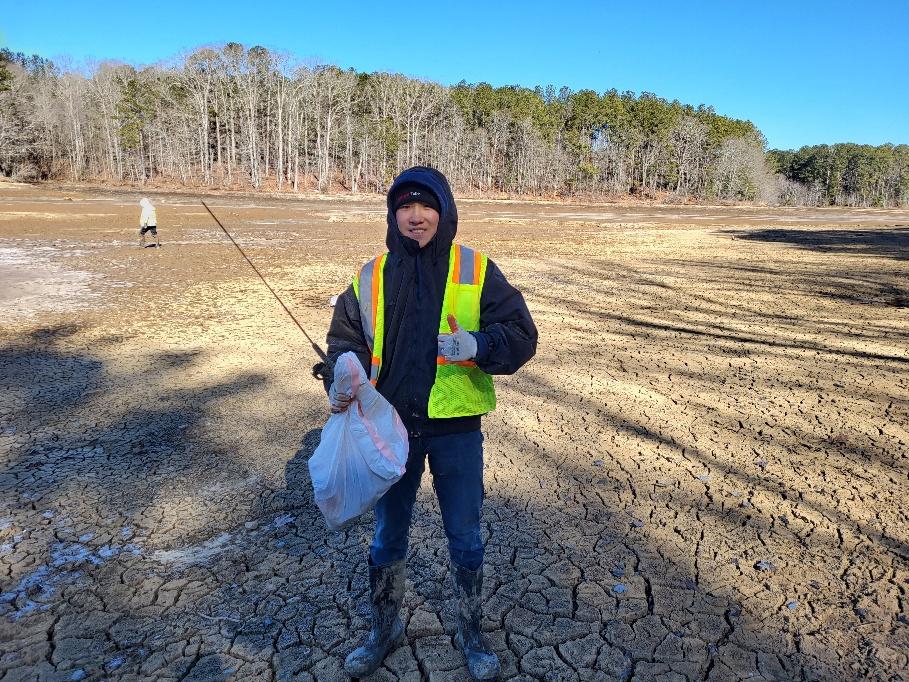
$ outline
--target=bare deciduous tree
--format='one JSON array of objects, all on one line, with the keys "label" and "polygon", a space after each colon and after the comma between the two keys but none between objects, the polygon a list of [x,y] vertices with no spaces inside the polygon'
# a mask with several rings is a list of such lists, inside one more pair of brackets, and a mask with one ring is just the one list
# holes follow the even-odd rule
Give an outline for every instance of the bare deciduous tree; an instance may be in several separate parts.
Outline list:
[{"label": "bare deciduous tree", "polygon": [[721,117],[709,107],[668,102],[654,95],[583,90],[459,84],[451,88],[390,73],[364,74],[331,66],[298,63],[292,56],[230,42],[220,47],[201,47],[167,65],[141,69],[109,62],[91,65],[86,72],[58,69],[46,60],[0,50],[0,173],[25,178],[59,177],[172,182],[194,185],[332,191],[340,186],[351,191],[382,191],[398,171],[413,164],[432,164],[443,170],[460,191],[490,191],[532,195],[622,195],[628,192],[771,202],[888,205],[909,203],[909,146],[823,145],[794,152],[764,152],[765,140],[751,122]]}]

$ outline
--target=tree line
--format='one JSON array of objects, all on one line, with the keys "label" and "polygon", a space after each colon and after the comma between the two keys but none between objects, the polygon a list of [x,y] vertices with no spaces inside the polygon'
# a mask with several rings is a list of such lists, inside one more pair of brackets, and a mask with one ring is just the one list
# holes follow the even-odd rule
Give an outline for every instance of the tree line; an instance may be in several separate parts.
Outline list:
[{"label": "tree line", "polygon": [[904,206],[909,204],[909,145],[886,144],[877,146],[842,143],[841,144],[806,146],[796,151],[770,150],[768,160],[773,170],[792,182],[791,191],[796,194],[789,199],[792,203],[815,205],[829,204],[855,206]]},{"label": "tree line", "polygon": [[719,115],[712,107],[668,101],[651,93],[582,90],[461,83],[450,87],[388,73],[366,73],[301,62],[288,54],[228,42],[225,46],[199,48],[167,64],[141,68],[107,61],[84,70],[63,70],[45,58],[0,50],[0,174],[21,179],[58,179],[255,189],[382,192],[397,172],[413,164],[430,164],[445,172],[459,192],[547,196],[645,196],[684,200],[744,200],[800,204],[905,205],[909,199],[909,169],[906,146],[863,147],[852,145],[767,152],[765,138],[752,122]]}]

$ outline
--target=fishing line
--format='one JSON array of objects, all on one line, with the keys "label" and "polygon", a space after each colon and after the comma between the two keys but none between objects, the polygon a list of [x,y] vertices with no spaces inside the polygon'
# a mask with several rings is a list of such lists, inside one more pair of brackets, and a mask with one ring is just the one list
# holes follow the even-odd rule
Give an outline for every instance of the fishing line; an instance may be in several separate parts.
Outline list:
[{"label": "fishing line", "polygon": [[217,224],[237,249],[274,297],[287,313],[309,342],[312,348],[323,362],[327,359],[323,350],[313,341],[297,319],[266,280],[253,263],[204,201],[200,200],[202,204]]}]

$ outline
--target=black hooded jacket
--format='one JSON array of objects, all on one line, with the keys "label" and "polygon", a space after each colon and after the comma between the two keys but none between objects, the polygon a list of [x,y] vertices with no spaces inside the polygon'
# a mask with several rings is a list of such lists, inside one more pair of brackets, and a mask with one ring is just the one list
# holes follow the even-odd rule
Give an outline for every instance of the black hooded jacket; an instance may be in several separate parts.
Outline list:
[{"label": "black hooded jacket", "polygon": [[[384,271],[385,330],[382,365],[376,388],[396,409],[411,435],[440,435],[480,429],[480,416],[437,419],[427,417],[429,395],[436,375],[437,339],[449,262],[449,251],[457,231],[457,208],[447,180],[441,172],[428,167],[414,167],[398,176],[389,190],[386,244],[389,252]],[[475,333],[478,349],[475,359],[478,367],[489,374],[513,374],[536,353],[537,331],[521,293],[509,284],[497,266],[489,259],[481,298],[480,331]],[[432,189],[441,206],[438,231],[423,250],[416,241],[400,234],[392,207],[392,198],[397,188],[407,182],[415,182]],[[328,336],[328,360],[325,373],[326,389],[332,380],[331,369],[338,355],[347,351],[355,351],[368,374],[371,356],[364,337],[357,298],[351,285],[337,300]]]}]

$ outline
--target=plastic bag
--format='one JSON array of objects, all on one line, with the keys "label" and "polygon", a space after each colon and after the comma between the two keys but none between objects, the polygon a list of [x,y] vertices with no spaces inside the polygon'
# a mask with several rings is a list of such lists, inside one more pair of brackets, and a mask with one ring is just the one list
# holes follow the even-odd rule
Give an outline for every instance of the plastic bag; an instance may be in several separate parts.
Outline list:
[{"label": "plastic bag", "polygon": [[334,381],[338,392],[356,396],[344,412],[331,415],[322,430],[320,443],[308,463],[316,503],[324,514],[328,528],[339,529],[373,508],[381,497],[404,473],[408,455],[408,438],[406,429],[394,408],[370,383],[361,364],[353,352],[346,352],[337,359],[334,370]]}]

